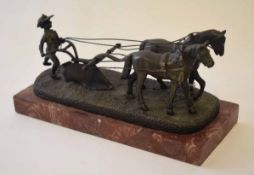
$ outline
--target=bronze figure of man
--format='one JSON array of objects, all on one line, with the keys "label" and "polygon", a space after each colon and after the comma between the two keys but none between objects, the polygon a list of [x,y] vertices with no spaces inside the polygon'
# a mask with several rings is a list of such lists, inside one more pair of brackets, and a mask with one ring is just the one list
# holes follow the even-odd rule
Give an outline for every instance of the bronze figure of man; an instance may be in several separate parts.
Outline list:
[{"label": "bronze figure of man", "polygon": [[[42,27],[40,28],[44,29],[44,33],[42,37],[39,45],[39,49],[42,57],[45,57],[43,64],[47,66],[51,65],[51,63],[47,61],[51,60],[53,63],[52,71],[51,76],[54,79],[58,79],[60,78],[56,76],[56,71],[60,64],[60,63],[56,55],[56,52],[60,45],[65,41],[64,39],[59,37],[56,31],[55,31],[51,29],[52,25],[52,23],[50,20],[53,16],[54,15],[47,16],[43,14],[42,15],[38,20],[37,27]],[[46,52],[44,52],[44,45],[46,42]]]}]

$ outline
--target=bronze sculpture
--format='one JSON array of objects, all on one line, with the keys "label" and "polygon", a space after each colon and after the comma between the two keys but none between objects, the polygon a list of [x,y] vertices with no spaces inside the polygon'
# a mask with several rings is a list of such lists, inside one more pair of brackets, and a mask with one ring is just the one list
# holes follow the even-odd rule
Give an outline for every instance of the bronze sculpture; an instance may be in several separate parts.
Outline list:
[{"label": "bronze sculpture", "polygon": [[[225,36],[225,31],[210,30],[192,33],[178,40],[172,42],[162,39],[154,39],[141,41],[137,40],[110,38],[105,38],[105,40],[117,40],[137,42],[141,43],[137,45],[123,45],[120,43],[114,45],[102,43],[87,42],[85,38],[76,38],[74,37],[60,38],[55,31],[51,29],[52,24],[50,20],[52,16],[42,15],[38,21],[38,27],[44,28],[44,34],[40,43],[40,51],[42,56],[45,56],[44,64],[49,65],[48,60],[53,61],[53,66],[50,76],[55,80],[64,77],[60,80],[54,82],[69,89],[69,82],[73,82],[82,88],[90,90],[109,90],[119,92],[123,90],[121,80],[116,81],[114,77],[106,77],[108,76],[119,76],[112,72],[108,72],[95,65],[107,58],[118,62],[124,61],[125,65],[123,70],[122,79],[128,79],[127,88],[127,101],[132,102],[128,100],[133,98],[133,83],[137,80],[137,102],[136,106],[142,109],[141,111],[149,111],[143,97],[144,80],[148,74],[157,78],[160,84],[162,90],[167,87],[162,80],[163,78],[171,80],[170,85],[170,91],[167,110],[167,114],[174,115],[173,109],[175,96],[178,85],[182,86],[188,108],[189,113],[196,114],[196,109],[194,105],[194,101],[201,97],[204,91],[205,82],[198,74],[198,68],[201,63],[208,67],[212,67],[214,63],[208,49],[209,46],[214,50],[215,54],[223,56],[224,52]],[[42,86],[41,81],[52,81],[46,78],[48,71],[39,76],[35,84],[35,93],[44,98],[49,98],[57,102],[67,104],[76,107],[81,107],[87,110],[100,113],[96,107],[92,107],[87,104],[82,104],[83,99],[77,96],[69,102],[68,98],[61,99],[61,94],[56,99],[54,93],[49,96],[42,90],[48,86]],[[107,46],[112,46],[104,53],[98,54],[92,59],[83,59],[78,57],[77,51],[75,46],[70,40],[74,41]],[[63,52],[67,54],[71,57],[71,61],[60,65],[58,58],[55,56],[56,52]],[[113,53],[116,49],[123,50],[140,50],[137,52],[133,52],[123,58],[117,58]],[[200,88],[193,98],[193,88],[189,86],[195,80],[199,82]],[[214,98],[214,108],[210,110],[212,118],[218,111],[219,105]],[[128,121],[133,119],[128,119],[129,114],[117,113],[118,117]],[[101,114],[107,114],[111,116],[116,111],[106,110]],[[161,126],[160,122],[156,124],[150,124],[147,126],[154,127]],[[45,42],[47,45],[46,53],[42,50]],[[72,47],[74,54],[66,50]],[[103,40],[103,38],[96,38],[90,40]],[[67,43],[67,46],[60,48],[59,46]],[[134,73],[130,74],[133,65]],[[138,121],[139,124],[146,123]]]},{"label": "bronze sculpture", "polygon": [[[41,56],[45,56],[44,65],[47,66],[53,63],[53,67],[40,73],[32,86],[26,89],[14,97],[16,111],[33,117],[91,134],[164,155],[195,164],[200,164],[228,132],[237,120],[238,106],[219,100],[216,96],[204,91],[205,81],[199,76],[198,68],[201,63],[208,67],[212,67],[214,63],[209,51],[210,47],[218,55],[222,56],[224,52],[225,39],[225,31],[210,30],[192,33],[185,37],[172,42],[162,39],[146,40],[142,41],[116,38],[76,38],[72,37],[60,38],[56,32],[51,29],[51,16],[42,15],[38,22],[38,26],[44,29],[44,35],[40,44]],[[75,46],[71,41],[108,46],[112,47],[104,53],[98,54],[91,59],[83,59],[78,56]],[[123,74],[109,69],[122,68],[121,66],[109,67],[97,63],[125,61]],[[128,45],[94,42],[88,40],[116,40],[139,42],[139,44]],[[72,58],[61,65],[56,55],[57,52],[64,52]],[[200,89],[194,87],[192,96],[190,85],[195,79],[200,85]],[[161,88],[157,88],[158,84],[156,80],[148,78],[145,83],[146,75],[151,75],[161,81]],[[130,53],[126,56],[121,53],[112,53],[116,50],[137,51]],[[170,87],[170,93],[160,89]],[[136,93],[132,90],[135,82],[137,86]],[[125,58],[118,58],[114,55],[121,55]],[[170,81],[162,82],[162,79],[169,79]],[[73,55],[67,48],[73,49]],[[135,93],[138,99],[133,99]],[[46,44],[46,51],[43,50]],[[120,78],[129,79],[127,81]],[[126,97],[126,87],[128,88]],[[103,60],[107,58],[112,60]]]}]

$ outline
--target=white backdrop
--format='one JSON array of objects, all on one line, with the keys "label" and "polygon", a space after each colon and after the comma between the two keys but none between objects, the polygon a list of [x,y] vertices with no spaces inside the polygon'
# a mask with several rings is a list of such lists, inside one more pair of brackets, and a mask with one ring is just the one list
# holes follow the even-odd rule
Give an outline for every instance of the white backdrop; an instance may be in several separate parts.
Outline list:
[{"label": "white backdrop", "polygon": [[[254,1],[248,0],[215,0],[211,1],[199,0],[146,0],[135,1],[131,0],[79,0],[65,1],[39,0],[35,1],[29,0],[0,0],[1,4],[0,10],[1,58],[1,84],[0,89],[1,96],[0,105],[2,106],[0,118],[0,174],[6,175],[13,174],[37,175],[56,174],[97,174],[101,175],[156,174],[253,174],[254,144],[252,134],[254,130],[254,115],[253,96],[254,84],[253,80],[254,54],[253,42],[254,22]],[[56,15],[52,20],[54,29],[63,37],[73,36],[80,37],[112,37],[137,39],[141,40],[151,38],[164,38],[170,40],[174,40],[194,31],[200,31],[213,28],[220,30],[227,30],[226,48],[224,57],[213,56],[216,63],[214,68],[210,69],[201,66],[200,73],[207,82],[206,90],[216,95],[221,99],[239,103],[240,107],[239,121],[237,125],[210,156],[202,166],[198,167],[116,143],[23,116],[14,112],[12,96],[19,91],[32,84],[38,74],[44,69],[38,49],[38,45],[43,32],[40,28],[36,28],[37,20],[42,13]],[[83,57],[90,58],[97,54],[106,51],[107,47],[92,46],[78,44],[79,54]],[[62,62],[66,59],[62,58]]]}]

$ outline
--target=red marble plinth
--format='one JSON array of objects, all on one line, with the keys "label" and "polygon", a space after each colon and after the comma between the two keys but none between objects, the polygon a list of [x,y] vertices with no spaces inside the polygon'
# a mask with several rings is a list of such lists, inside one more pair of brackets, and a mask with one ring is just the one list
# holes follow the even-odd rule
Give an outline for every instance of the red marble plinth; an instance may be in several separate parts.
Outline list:
[{"label": "red marble plinth", "polygon": [[16,112],[35,118],[83,132],[121,143],[155,153],[173,158],[182,161],[197,165],[201,165],[220,142],[237,122],[238,116],[239,106],[233,103],[222,101],[220,103],[220,111],[217,117],[210,124],[200,131],[192,134],[178,134],[155,130],[136,125],[96,114],[48,101],[35,96],[32,86],[24,90],[14,96],[14,103]]}]

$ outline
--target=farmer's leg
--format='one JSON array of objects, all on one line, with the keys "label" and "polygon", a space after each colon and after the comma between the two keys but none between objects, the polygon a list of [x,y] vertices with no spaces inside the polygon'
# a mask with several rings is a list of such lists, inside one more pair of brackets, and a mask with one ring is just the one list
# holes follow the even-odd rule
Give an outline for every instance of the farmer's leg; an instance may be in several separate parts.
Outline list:
[{"label": "farmer's leg", "polygon": [[56,71],[60,64],[60,63],[58,59],[55,54],[50,54],[50,59],[52,60],[53,64],[51,77],[54,79],[58,79],[60,78],[56,76]]},{"label": "farmer's leg", "polygon": [[52,65],[50,64],[52,63],[48,62],[50,58],[49,58],[47,55],[44,59],[43,65],[48,66]]}]

